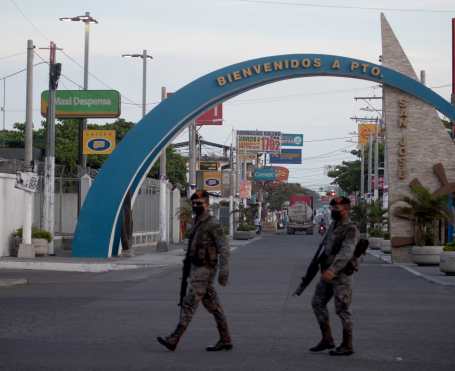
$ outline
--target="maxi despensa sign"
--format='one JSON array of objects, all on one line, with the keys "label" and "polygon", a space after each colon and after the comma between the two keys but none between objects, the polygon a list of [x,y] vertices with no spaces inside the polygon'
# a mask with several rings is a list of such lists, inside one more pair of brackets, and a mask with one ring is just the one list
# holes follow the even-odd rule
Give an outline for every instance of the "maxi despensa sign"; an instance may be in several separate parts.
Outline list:
[{"label": "maxi despensa sign", "polygon": [[[120,106],[121,100],[119,92],[114,90],[56,90],[56,117],[60,119],[71,118],[116,118],[120,116]],[[41,95],[41,113],[43,117],[47,117],[49,91],[44,91]]]}]

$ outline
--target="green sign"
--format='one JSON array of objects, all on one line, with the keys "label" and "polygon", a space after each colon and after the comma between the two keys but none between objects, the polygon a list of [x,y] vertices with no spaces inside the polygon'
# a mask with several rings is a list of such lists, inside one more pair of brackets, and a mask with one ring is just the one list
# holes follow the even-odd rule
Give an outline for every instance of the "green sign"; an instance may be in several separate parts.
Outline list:
[{"label": "green sign", "polygon": [[[114,90],[56,90],[56,117],[61,119],[68,118],[116,118],[120,116],[120,104],[121,100],[119,92]],[[43,117],[47,117],[49,91],[43,91],[41,95],[41,113]]]}]

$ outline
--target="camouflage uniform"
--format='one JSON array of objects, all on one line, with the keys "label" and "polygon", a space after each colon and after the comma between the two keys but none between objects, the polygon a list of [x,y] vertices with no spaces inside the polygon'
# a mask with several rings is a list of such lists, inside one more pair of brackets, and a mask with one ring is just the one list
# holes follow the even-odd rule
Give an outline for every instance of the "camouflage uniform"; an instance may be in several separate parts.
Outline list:
[{"label": "camouflage uniform", "polygon": [[191,263],[191,268],[189,280],[189,289],[182,303],[182,309],[178,326],[174,333],[167,337],[167,341],[171,343],[176,344],[188,326],[198,306],[201,301],[206,310],[214,316],[220,336],[220,341],[226,344],[230,344],[231,340],[225,315],[214,286],[214,280],[219,266],[218,282],[223,286],[227,284],[229,273],[229,259],[230,249],[228,243],[221,227],[212,216],[207,214],[198,219],[190,233],[188,248],[186,259],[190,259]]},{"label": "camouflage uniform", "polygon": [[[330,226],[324,239],[324,252],[327,258],[321,271],[330,270],[336,274],[332,281],[326,282],[321,278],[316,288],[312,301],[312,307],[322,331],[324,331],[324,327],[329,325],[329,316],[327,304],[334,296],[336,313],[342,321],[343,331],[352,335],[352,322],[351,313],[349,308],[352,300],[352,275],[347,275],[341,271],[352,258],[355,247],[359,239],[359,233],[355,225],[349,221],[337,224],[333,223]],[[337,241],[342,241],[340,250],[335,256],[332,252],[332,248]]]}]

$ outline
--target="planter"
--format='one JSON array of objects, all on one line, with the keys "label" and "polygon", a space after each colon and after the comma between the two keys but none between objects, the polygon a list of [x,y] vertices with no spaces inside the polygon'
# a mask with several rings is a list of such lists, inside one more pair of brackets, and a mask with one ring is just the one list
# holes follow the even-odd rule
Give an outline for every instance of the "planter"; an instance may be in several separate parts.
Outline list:
[{"label": "planter", "polygon": [[443,251],[440,256],[440,271],[448,275],[455,275],[455,251]]},{"label": "planter", "polygon": [[439,265],[440,261],[440,256],[443,250],[443,246],[413,246],[411,250],[411,254],[413,262],[418,265]]},{"label": "planter", "polygon": [[368,238],[369,244],[369,248],[374,249],[380,249],[382,245],[382,240],[384,239],[377,237],[370,237]]},{"label": "planter", "polygon": [[381,251],[386,254],[390,254],[392,250],[391,246],[391,242],[392,241],[383,239],[382,242],[381,247]]},{"label": "planter", "polygon": [[253,229],[252,231],[235,231],[233,237],[236,240],[247,240],[251,239],[255,237],[256,233]]},{"label": "planter", "polygon": [[40,239],[32,238],[32,244],[34,248],[36,257],[37,256],[43,256],[48,255],[48,241],[45,239]]}]

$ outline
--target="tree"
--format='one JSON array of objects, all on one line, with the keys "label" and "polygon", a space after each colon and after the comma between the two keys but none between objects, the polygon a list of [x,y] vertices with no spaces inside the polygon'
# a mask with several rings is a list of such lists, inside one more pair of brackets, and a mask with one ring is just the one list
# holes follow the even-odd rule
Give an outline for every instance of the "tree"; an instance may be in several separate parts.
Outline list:
[{"label": "tree", "polygon": [[[187,182],[186,179],[186,159],[178,153],[176,151],[173,147],[169,146],[166,149],[166,172],[170,182],[182,190],[186,189]],[[157,161],[152,168],[148,176],[159,179],[159,161]]]},{"label": "tree", "polygon": [[348,193],[353,193],[358,192],[360,187],[361,173],[361,163],[360,159],[353,161],[343,161],[341,165],[336,165],[334,169],[328,172],[327,176],[335,179],[331,183],[337,185],[344,191]]},{"label": "tree", "polygon": [[315,192],[311,190],[304,187],[297,183],[283,183],[276,185],[271,185],[267,184],[263,187],[265,195],[264,200],[265,203],[269,203],[269,208],[272,210],[278,210],[282,208],[284,202],[289,201],[290,196],[294,194],[304,194],[314,196]]}]

